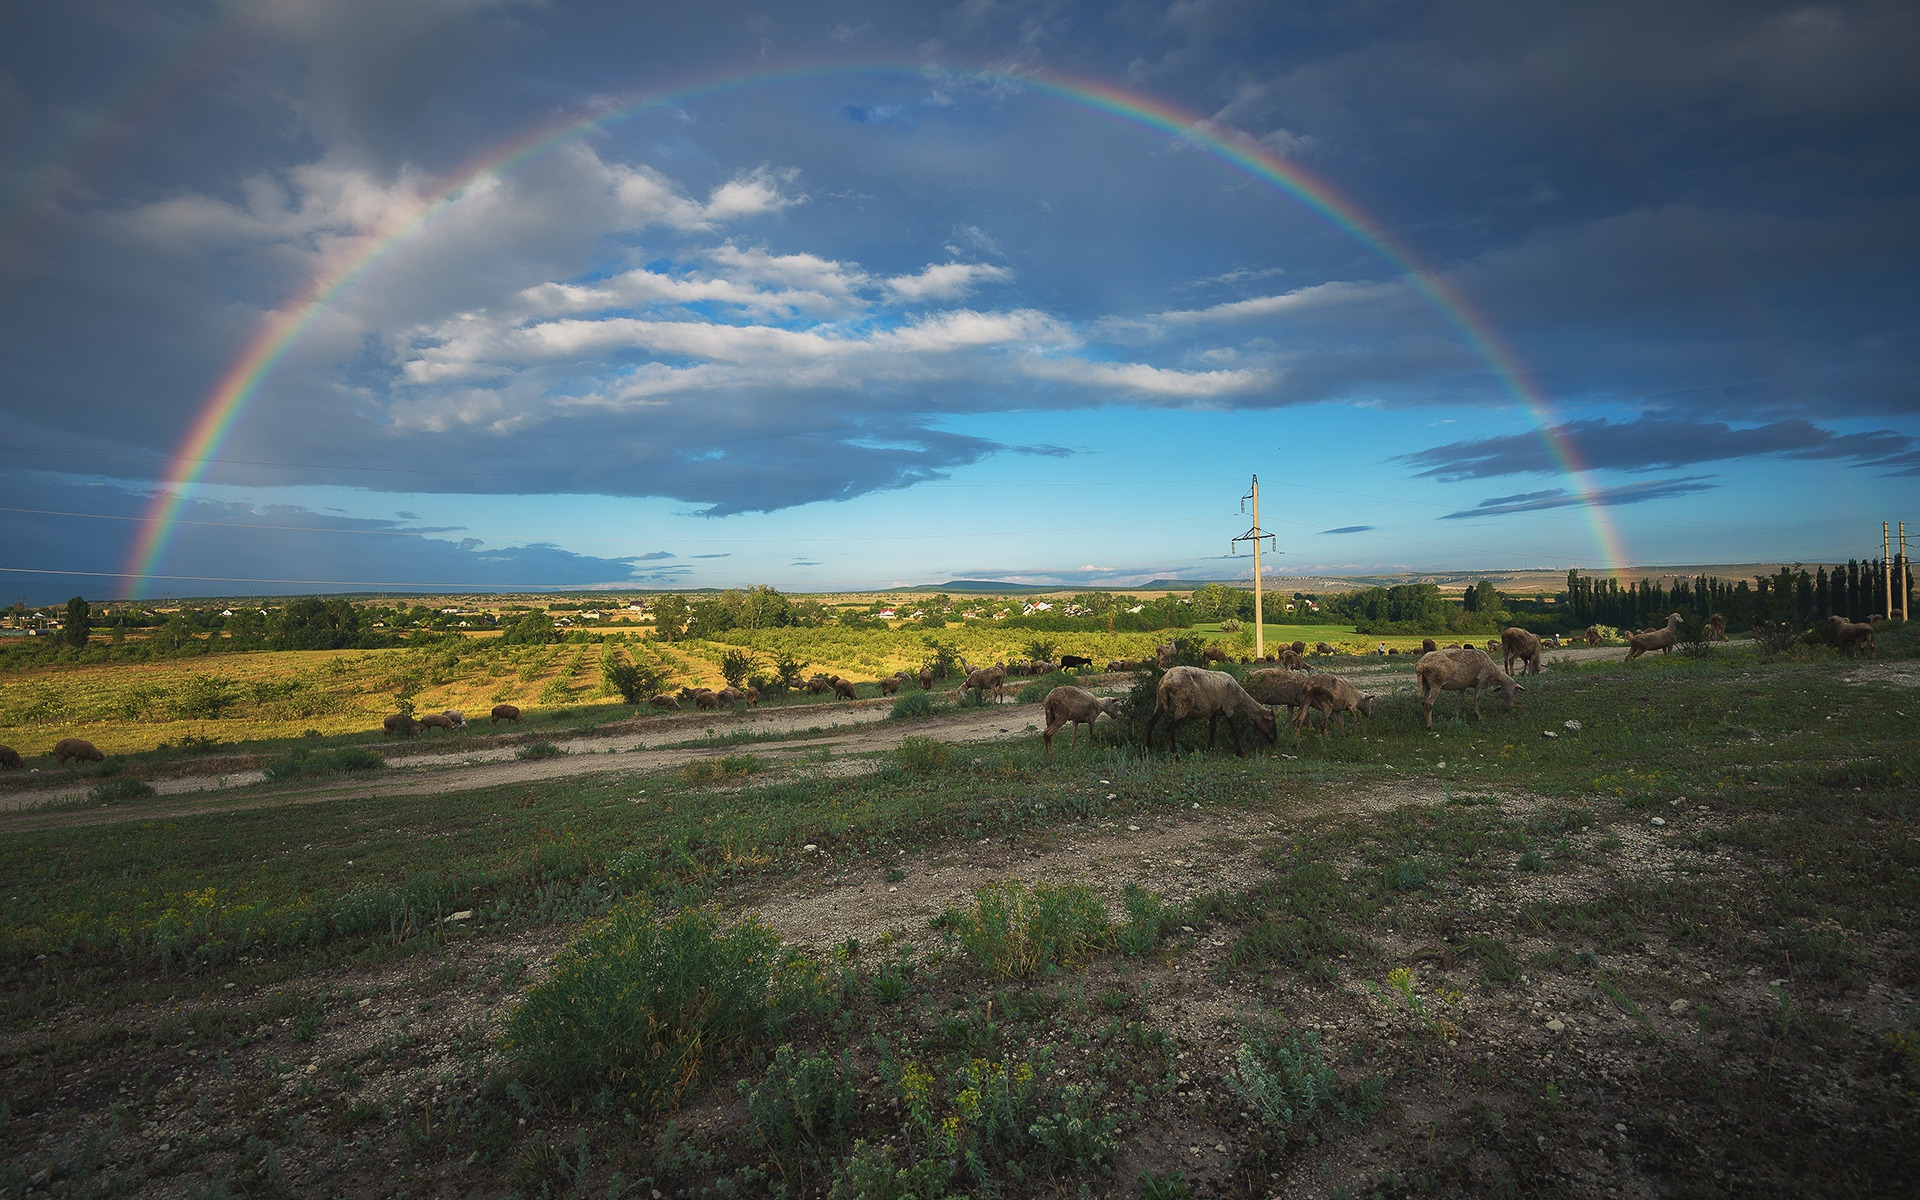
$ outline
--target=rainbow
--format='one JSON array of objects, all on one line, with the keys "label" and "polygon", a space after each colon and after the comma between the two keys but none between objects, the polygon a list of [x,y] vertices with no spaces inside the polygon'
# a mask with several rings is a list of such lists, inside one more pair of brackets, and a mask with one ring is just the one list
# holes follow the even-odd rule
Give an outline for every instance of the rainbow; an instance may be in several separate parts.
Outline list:
[{"label": "rainbow", "polygon": [[[776,70],[712,81],[655,95],[627,97],[550,121],[477,155],[422,192],[410,209],[395,214],[324,265],[299,293],[270,315],[217,381],[173,455],[131,550],[124,574],[133,580],[132,596],[138,598],[158,571],[185,502],[275,365],[339,295],[393,249],[475,189],[526,162],[601,127],[646,110],[684,103],[720,92],[842,74],[929,74],[919,66],[841,66]],[[1101,82],[1060,77],[942,69],[939,78],[1015,88],[1191,145],[1305,205],[1391,265],[1459,332],[1530,415],[1586,510],[1597,548],[1609,569],[1627,562],[1620,537],[1599,503],[1571,444],[1558,431],[1548,401],[1483,315],[1460,293],[1349,200],[1299,166],[1215,128],[1206,119],[1149,96]]]}]

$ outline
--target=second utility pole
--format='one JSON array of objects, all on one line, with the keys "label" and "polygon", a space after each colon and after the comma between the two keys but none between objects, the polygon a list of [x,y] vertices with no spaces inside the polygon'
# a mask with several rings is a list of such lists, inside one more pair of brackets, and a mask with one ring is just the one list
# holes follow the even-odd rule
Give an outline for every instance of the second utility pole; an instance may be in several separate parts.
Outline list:
[{"label": "second utility pole", "polygon": [[1246,533],[1233,540],[1233,544],[1250,540],[1253,544],[1253,581],[1256,661],[1264,660],[1264,615],[1262,601],[1262,586],[1260,556],[1260,542],[1275,537],[1261,530],[1259,520],[1259,489],[1257,475],[1253,475],[1250,495],[1243,497],[1243,505],[1251,500],[1253,525]]}]

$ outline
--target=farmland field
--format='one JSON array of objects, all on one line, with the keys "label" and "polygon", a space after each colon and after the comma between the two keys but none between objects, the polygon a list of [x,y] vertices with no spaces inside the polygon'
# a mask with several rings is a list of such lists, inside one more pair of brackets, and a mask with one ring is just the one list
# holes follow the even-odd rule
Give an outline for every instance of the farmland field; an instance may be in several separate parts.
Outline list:
[{"label": "farmland field", "polygon": [[[93,1194],[946,1195],[1052,1196],[1898,1194],[1920,1149],[1920,953],[1920,760],[1915,757],[1920,638],[1893,627],[1870,664],[1811,647],[1771,656],[1740,648],[1621,664],[1619,650],[1554,660],[1509,712],[1497,694],[1425,731],[1404,660],[1346,660],[1340,668],[1381,697],[1358,731],[1281,731],[1239,759],[1190,722],[1178,756],[1140,750],[1138,710],[1044,756],[1034,702],[962,706],[942,687],[923,716],[890,719],[891,700],[674,718],[584,732],[548,757],[279,781],[183,797],[108,796],[0,816],[0,960],[7,978],[0,1043],[0,1190]],[[539,691],[584,647],[560,645],[530,681],[469,671],[417,693],[459,697],[506,679]],[[377,654],[341,654],[283,669],[379,680]],[[440,744],[480,752],[497,735],[471,730]],[[314,754],[364,745],[322,734]],[[1133,677],[1090,681],[1125,698]]]}]

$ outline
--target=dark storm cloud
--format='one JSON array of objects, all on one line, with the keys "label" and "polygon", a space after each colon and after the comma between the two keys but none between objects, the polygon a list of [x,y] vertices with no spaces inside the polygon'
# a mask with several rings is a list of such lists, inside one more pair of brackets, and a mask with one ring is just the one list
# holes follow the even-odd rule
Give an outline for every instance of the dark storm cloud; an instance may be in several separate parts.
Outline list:
[{"label": "dark storm cloud", "polygon": [[1375,527],[1371,525],[1353,525],[1320,531],[1321,535],[1334,535],[1358,533],[1372,531]]},{"label": "dark storm cloud", "polygon": [[1446,514],[1439,519],[1466,519],[1538,511],[1575,506],[1619,506],[1708,491],[1720,485],[1708,481],[1711,477],[1693,476],[1667,480],[1661,480],[1596,489],[1585,496],[1560,488],[1490,498],[1471,509]]},{"label": "dark storm cloud", "polygon": [[1617,423],[1604,418],[1569,422],[1543,431],[1456,442],[1393,458],[1417,469],[1417,474],[1450,481],[1527,473],[1552,474],[1562,469],[1552,445],[1566,444],[1574,460],[1589,470],[1650,470],[1760,456],[1800,459],[1847,459],[1866,465],[1893,468],[1889,473],[1905,473],[1900,464],[1911,463],[1915,439],[1889,430],[1842,435],[1797,418],[1740,429],[1726,423],[1646,412],[1635,420]]},{"label": "dark storm cloud", "polygon": [[[349,518],[291,506],[258,507],[193,498],[182,509],[159,572],[176,578],[155,580],[151,590],[158,594],[205,594],[248,590],[317,591],[418,588],[512,589],[673,580],[690,571],[685,565],[635,568],[634,563],[659,555],[611,558],[582,555],[547,544],[489,546],[480,540],[392,521]],[[112,482],[74,480],[25,472],[0,476],[0,544],[8,548],[0,567],[34,567],[34,572],[0,572],[0,597],[44,604],[74,594],[108,598],[128,595],[133,581],[121,574],[151,501],[146,494]]]}]

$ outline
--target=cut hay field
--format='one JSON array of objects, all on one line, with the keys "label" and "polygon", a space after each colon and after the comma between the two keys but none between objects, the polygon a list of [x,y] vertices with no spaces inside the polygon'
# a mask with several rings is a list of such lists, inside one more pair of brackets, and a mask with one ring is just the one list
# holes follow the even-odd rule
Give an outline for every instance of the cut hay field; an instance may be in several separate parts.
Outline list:
[{"label": "cut hay field", "polygon": [[[1144,657],[1174,632],[1194,632],[1239,654],[1251,653],[1252,632],[1220,633],[1217,626],[1159,633],[1041,634],[977,625],[935,630],[780,629],[730,632],[721,640],[662,643],[615,632],[598,642],[521,646],[504,644],[497,636],[472,636],[419,648],[334,651],[267,651],[199,656],[149,662],[70,665],[0,672],[0,742],[29,757],[45,755],[64,736],[86,737],[112,755],[207,742],[234,744],[302,737],[309,729],[329,737],[376,731],[402,695],[410,696],[419,713],[455,709],[479,718],[502,702],[544,713],[618,702],[602,675],[603,658],[612,653],[661,667],[671,685],[722,686],[720,658],[730,650],[751,650],[764,671],[781,652],[809,665],[807,669],[865,681],[920,666],[929,658],[929,637],[953,648],[976,664],[1024,657],[1035,638],[1098,660]],[[1373,644],[1338,626],[1269,626],[1269,642],[1330,639],[1355,648]],[[1388,638],[1389,646],[1418,646],[1418,639]]]}]

